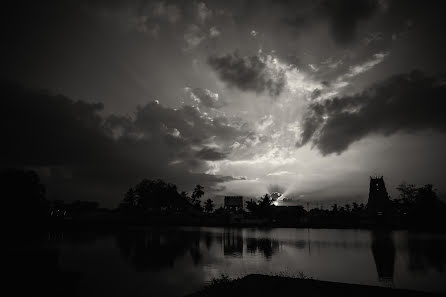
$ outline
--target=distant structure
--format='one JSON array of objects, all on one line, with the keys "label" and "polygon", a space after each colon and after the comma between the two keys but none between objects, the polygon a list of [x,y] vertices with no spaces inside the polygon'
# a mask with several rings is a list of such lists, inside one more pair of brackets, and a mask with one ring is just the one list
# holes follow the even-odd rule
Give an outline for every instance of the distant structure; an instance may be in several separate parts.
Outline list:
[{"label": "distant structure", "polygon": [[375,176],[376,177],[370,177],[370,182],[369,195],[367,207],[370,213],[370,215],[379,217],[384,216],[388,216],[390,207],[390,202],[388,194],[385,185],[384,181],[383,176],[379,177]]},{"label": "distant structure", "polygon": [[224,199],[224,208],[228,210],[235,210],[235,211],[243,209],[243,196],[225,196]]}]

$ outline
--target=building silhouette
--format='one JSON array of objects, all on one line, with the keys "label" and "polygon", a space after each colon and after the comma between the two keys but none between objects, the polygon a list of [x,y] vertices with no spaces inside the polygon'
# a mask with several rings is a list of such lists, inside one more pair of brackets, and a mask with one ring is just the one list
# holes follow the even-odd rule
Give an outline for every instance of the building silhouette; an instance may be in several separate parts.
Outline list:
[{"label": "building silhouette", "polygon": [[370,177],[369,197],[367,206],[370,216],[378,218],[382,218],[387,217],[390,213],[390,200],[386,188],[383,176],[379,177]]},{"label": "building silhouette", "polygon": [[235,211],[243,209],[243,196],[225,196],[224,199],[224,208],[228,210],[233,210]]}]

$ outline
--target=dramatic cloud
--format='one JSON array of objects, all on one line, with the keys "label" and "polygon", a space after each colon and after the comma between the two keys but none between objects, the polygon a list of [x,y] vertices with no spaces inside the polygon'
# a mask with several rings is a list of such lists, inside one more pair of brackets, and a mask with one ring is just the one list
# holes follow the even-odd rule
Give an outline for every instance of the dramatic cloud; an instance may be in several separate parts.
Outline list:
[{"label": "dramatic cloud", "polygon": [[[444,10],[442,1],[337,0],[180,1],[164,0],[102,1],[81,0],[77,1],[34,1],[25,4],[21,1],[9,1],[4,7],[4,41],[2,45],[2,78],[35,88],[54,90],[68,97],[20,88],[3,92],[0,112],[4,129],[0,157],[0,166],[35,168],[45,181],[52,196],[62,199],[97,199],[114,207],[128,186],[145,177],[160,177],[177,184],[181,189],[189,190],[194,183],[224,190],[221,194],[261,195],[269,183],[293,185],[297,192],[309,197],[321,188],[326,188],[316,196],[367,195],[362,186],[352,190],[352,180],[359,183],[376,169],[397,182],[402,178],[415,183],[421,174],[426,182],[441,184],[442,171],[428,169],[444,163],[442,151],[446,144],[446,134],[442,134],[441,103],[433,94],[442,90],[442,81],[433,77],[402,75],[376,85],[376,81],[417,69],[429,74],[446,72],[446,47]],[[307,146],[296,150],[296,139]],[[374,160],[385,153],[381,166]],[[246,176],[246,180],[234,180],[233,176]],[[419,163],[409,161],[419,155]],[[223,185],[217,181],[232,179]],[[348,181],[348,185],[340,186],[340,181]],[[418,131],[410,135],[404,131]]]},{"label": "dramatic cloud", "polygon": [[292,4],[284,2],[285,7],[292,10],[291,6],[298,12],[294,19],[286,19],[286,23],[300,30],[317,22],[328,22],[333,39],[340,45],[347,45],[356,39],[357,31],[360,22],[368,19],[373,16],[380,6],[378,0],[340,0],[336,1],[324,0],[315,2],[311,5],[307,6],[299,4]]},{"label": "dramatic cloud", "polygon": [[349,145],[371,134],[378,134],[387,136],[399,132],[412,132],[429,129],[441,132],[446,132],[446,119],[443,114],[446,107],[446,78],[426,76],[420,72],[415,71],[408,74],[397,75],[366,90],[361,93],[355,95],[335,98],[311,104],[303,122],[302,128],[301,139],[298,146],[304,145],[310,141],[320,150],[322,154],[341,153],[347,149]]},{"label": "dramatic cloud", "polygon": [[388,54],[389,53],[385,52],[383,53],[378,53],[374,55],[373,54],[373,58],[360,65],[351,66],[349,71],[346,75],[346,77],[353,77],[365,72],[369,70],[378,64],[381,63]]},{"label": "dramatic cloud", "polygon": [[211,108],[219,108],[224,106],[225,102],[220,99],[218,93],[215,93],[207,89],[197,88],[192,89],[186,86],[185,91],[188,95],[189,95],[191,99],[199,105],[206,106],[204,107]]},{"label": "dramatic cloud", "polygon": [[227,155],[224,153],[217,150],[213,148],[205,148],[197,152],[196,156],[201,159],[206,160],[213,161],[225,159]]},{"label": "dramatic cloud", "polygon": [[222,56],[211,56],[208,60],[209,65],[218,73],[221,79],[231,86],[233,86],[245,91],[254,91],[259,93],[267,90],[271,96],[278,96],[282,91],[286,83],[285,70],[274,67],[274,58],[270,56],[257,55],[241,57],[237,51],[233,53]]},{"label": "dramatic cloud", "polygon": [[[364,62],[352,65],[348,68],[344,74],[340,75],[330,83],[322,83],[320,87],[314,88],[311,95],[311,99],[324,99],[336,97],[345,87],[353,85],[352,80],[356,77],[365,73],[373,69],[374,67],[383,62],[385,58],[389,55],[389,52],[380,52],[375,54]],[[328,64],[329,68],[332,65]]]},{"label": "dramatic cloud", "polygon": [[233,179],[229,177],[203,174],[209,169],[206,160],[221,160],[225,158],[235,140],[242,143],[249,133],[246,126],[223,117],[210,118],[191,106],[186,105],[178,109],[169,108],[153,102],[140,107],[133,116],[111,115],[105,118],[99,115],[103,108],[102,104],[87,103],[82,101],[75,101],[60,95],[53,95],[45,91],[28,90],[18,86],[2,83],[1,88],[3,99],[0,104],[0,124],[4,127],[8,127],[3,134],[3,142],[7,144],[2,146],[0,160],[2,167],[24,167],[36,169],[42,174],[55,198],[74,199],[80,198],[98,200],[110,206],[114,206],[120,198],[125,189],[144,177],[153,178],[164,178],[188,189],[197,183],[213,186],[219,182]]},{"label": "dramatic cloud", "polygon": [[374,0],[342,0],[340,1],[324,1],[321,8],[322,12],[327,14],[331,21],[331,27],[334,39],[340,43],[348,43],[355,39],[357,27],[360,21],[371,17],[378,7],[378,1]]}]

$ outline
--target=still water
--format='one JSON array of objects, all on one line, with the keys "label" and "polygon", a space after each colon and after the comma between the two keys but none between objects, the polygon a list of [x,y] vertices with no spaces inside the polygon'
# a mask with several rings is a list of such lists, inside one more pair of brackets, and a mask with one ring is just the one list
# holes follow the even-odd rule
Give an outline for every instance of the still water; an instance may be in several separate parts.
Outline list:
[{"label": "still water", "polygon": [[439,234],[408,233],[407,231],[379,232],[363,230],[310,229],[275,228],[271,229],[241,228],[174,227],[170,228],[145,228],[103,233],[99,232],[51,232],[38,242],[36,249],[45,253],[35,253],[34,257],[42,257],[39,265],[47,265],[46,269],[68,274],[73,281],[67,288],[79,296],[181,296],[195,291],[214,278],[223,274],[234,277],[255,273],[297,276],[300,272],[314,279],[405,288],[437,292],[446,292],[446,236]]}]

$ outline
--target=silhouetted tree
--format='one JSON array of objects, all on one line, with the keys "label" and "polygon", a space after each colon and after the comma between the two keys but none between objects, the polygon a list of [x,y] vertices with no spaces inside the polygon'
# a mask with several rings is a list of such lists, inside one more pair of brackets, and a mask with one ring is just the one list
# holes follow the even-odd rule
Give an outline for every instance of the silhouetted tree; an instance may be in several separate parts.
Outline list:
[{"label": "silhouetted tree", "polygon": [[409,184],[403,183],[399,185],[398,185],[397,189],[399,192],[399,198],[392,200],[393,207],[395,212],[403,215],[407,215],[411,210],[414,206],[417,196],[418,190],[415,186],[414,184]]},{"label": "silhouetted tree", "polygon": [[145,210],[158,211],[162,209],[173,210],[181,210],[189,204],[185,197],[179,194],[175,185],[164,181],[160,179],[154,180],[144,179],[133,188],[129,189],[124,198],[123,204],[124,204],[134,210],[136,209]]},{"label": "silhouetted tree", "polygon": [[446,204],[439,199],[438,198],[436,192],[430,183],[418,188],[412,184],[401,183],[397,188],[400,193],[399,198],[393,200],[394,211],[403,217],[408,226],[416,228],[425,227],[436,228],[446,223],[445,216],[446,218]]},{"label": "silhouetted tree", "polygon": [[260,208],[267,208],[273,205],[273,201],[270,195],[268,194],[266,194],[260,199],[258,204]]},{"label": "silhouetted tree", "polygon": [[225,215],[227,213],[225,209],[223,209],[225,208],[221,206],[215,210],[213,214],[218,216]]},{"label": "silhouetted tree", "polygon": [[207,199],[205,203],[205,207],[204,205],[205,210],[207,213],[211,213],[212,212],[214,208],[214,204],[212,200],[211,199]]},{"label": "silhouetted tree", "polygon": [[180,195],[181,197],[187,200],[190,200],[190,198],[187,192],[183,191],[180,193]]},{"label": "silhouetted tree", "polygon": [[446,223],[445,217],[446,215],[446,204],[439,200],[436,192],[431,184],[427,184],[423,186],[418,188],[417,191],[415,202],[412,209],[409,212],[410,219],[416,226],[420,226],[439,227],[445,223]]},{"label": "silhouetted tree", "polygon": [[204,187],[200,185],[196,185],[194,189],[191,197],[193,200],[194,201],[199,200],[204,194]]},{"label": "silhouetted tree", "polygon": [[124,198],[120,205],[119,204],[119,208],[123,210],[127,210],[137,206],[138,202],[136,192],[132,189],[134,188],[129,188],[129,189],[124,196]]},{"label": "silhouetted tree", "polygon": [[201,205],[201,201],[200,199],[204,194],[204,187],[200,185],[196,185],[191,196],[191,201],[192,203],[196,208],[201,210],[202,209]]},{"label": "silhouetted tree", "polygon": [[346,204],[345,206],[345,210],[348,212],[352,211],[351,210],[351,208],[350,204]]},{"label": "silhouetted tree", "polygon": [[256,202],[252,200],[246,202],[247,208],[250,212],[257,216],[262,217],[271,217],[272,213],[273,201],[270,195],[266,194],[263,196]]},{"label": "silhouetted tree", "polygon": [[249,212],[254,213],[257,209],[257,203],[252,199],[248,201],[246,201],[246,207]]},{"label": "silhouetted tree", "polygon": [[408,184],[404,182],[402,184],[398,185],[397,189],[400,193],[400,197],[401,199],[413,202],[415,201],[417,194],[417,189],[414,184]]},{"label": "silhouetted tree", "polygon": [[47,215],[48,207],[45,197],[45,186],[41,183],[38,175],[33,171],[29,171],[13,169],[9,169],[0,173],[0,187],[2,190],[3,213],[4,219],[19,222],[42,220]]}]

